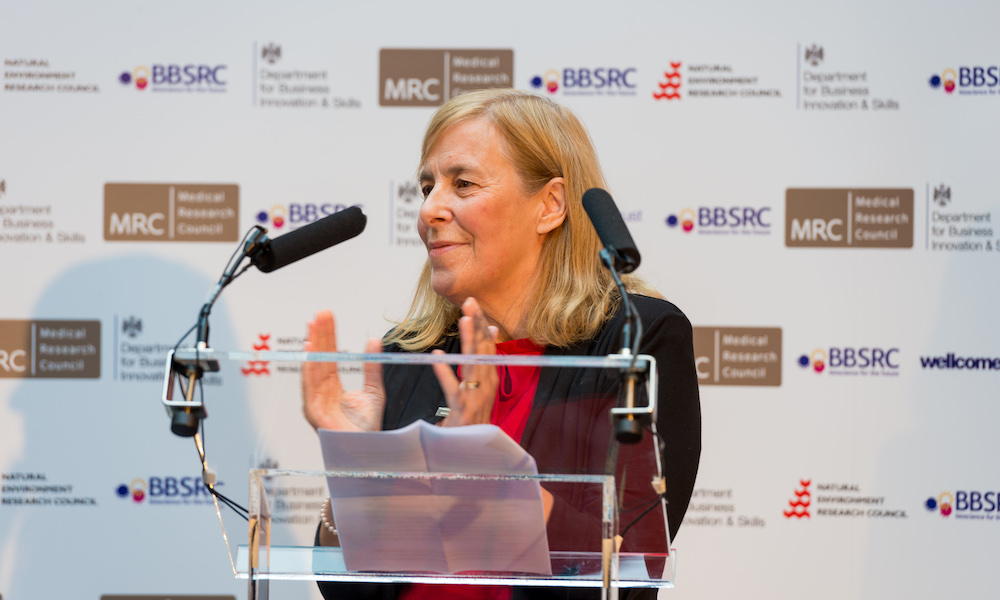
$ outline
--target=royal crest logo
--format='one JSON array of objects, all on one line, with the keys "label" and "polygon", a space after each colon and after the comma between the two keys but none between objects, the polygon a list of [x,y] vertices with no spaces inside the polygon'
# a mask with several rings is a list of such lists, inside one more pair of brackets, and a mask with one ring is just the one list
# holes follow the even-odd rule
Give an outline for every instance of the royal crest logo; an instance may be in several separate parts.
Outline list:
[{"label": "royal crest logo", "polygon": [[405,182],[398,185],[397,192],[397,198],[407,203],[411,203],[416,200],[420,200],[421,194],[416,183],[412,182]]},{"label": "royal crest logo", "polygon": [[273,43],[269,43],[262,48],[261,53],[261,59],[269,64],[273,65],[281,59],[281,46]]},{"label": "royal crest logo", "polygon": [[122,333],[133,339],[142,333],[142,319],[132,316],[131,316],[122,321]]},{"label": "royal crest logo", "polygon": [[2,198],[6,193],[6,183],[4,179],[0,179],[0,198]]},{"label": "royal crest logo", "polygon": [[815,44],[805,50],[805,61],[814,67],[818,67],[822,63],[824,58],[823,53],[823,47]]},{"label": "royal crest logo", "polygon": [[948,187],[943,183],[934,189],[933,196],[933,202],[940,207],[945,207],[951,201],[951,192],[950,187]]}]

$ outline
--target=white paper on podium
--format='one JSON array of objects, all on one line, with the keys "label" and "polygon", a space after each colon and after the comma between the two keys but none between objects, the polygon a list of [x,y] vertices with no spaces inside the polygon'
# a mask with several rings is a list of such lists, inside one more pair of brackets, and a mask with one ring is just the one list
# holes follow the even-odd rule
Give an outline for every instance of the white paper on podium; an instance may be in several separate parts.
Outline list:
[{"label": "white paper on podium", "polygon": [[[333,512],[347,570],[355,571],[427,572],[452,573],[475,571],[551,574],[541,489],[538,481],[511,481],[332,478],[328,478]],[[485,425],[445,428],[418,421],[402,429],[382,432],[345,432],[318,430],[326,469],[334,471],[431,472],[487,474],[537,474],[536,461],[496,425]]]}]

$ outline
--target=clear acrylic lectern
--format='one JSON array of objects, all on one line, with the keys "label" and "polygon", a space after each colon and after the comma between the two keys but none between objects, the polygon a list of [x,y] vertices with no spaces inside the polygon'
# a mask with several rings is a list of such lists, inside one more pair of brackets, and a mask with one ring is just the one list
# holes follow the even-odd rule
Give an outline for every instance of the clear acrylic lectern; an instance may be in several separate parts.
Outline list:
[{"label": "clear acrylic lectern", "polygon": [[[231,352],[191,348],[170,352],[162,400],[170,415],[182,411],[204,414],[204,406],[190,394],[175,400],[175,377],[193,365],[215,371],[220,363],[258,361],[294,364],[308,362],[364,363],[373,362],[428,370],[432,364],[495,364],[501,369],[528,367],[541,369],[539,390],[559,390],[558,396],[534,407],[521,443],[537,462],[538,475],[456,472],[339,471],[251,468],[249,476],[249,532],[247,545],[239,545],[231,559],[237,577],[248,579],[250,600],[267,598],[271,580],[307,580],[344,583],[505,585],[510,586],[595,588],[605,597],[617,597],[618,588],[660,588],[673,586],[675,553],[670,547],[659,445],[648,434],[642,443],[630,445],[612,443],[612,419],[642,418],[650,434],[655,434],[657,386],[656,360],[648,356],[613,355],[604,357],[560,356],[307,353],[303,352]],[[548,561],[519,572],[467,569],[459,572],[381,571],[348,570],[352,549],[289,543],[276,530],[272,515],[275,490],[291,480],[335,490],[345,482],[379,481],[402,490],[417,486],[456,490],[464,486],[494,486],[500,496],[517,486],[540,485],[554,500],[546,528]],[[618,407],[618,372],[628,368],[645,370],[645,386],[635,393],[635,407]],[[471,542],[488,548],[490,539]],[[550,385],[552,379],[568,385]]]}]

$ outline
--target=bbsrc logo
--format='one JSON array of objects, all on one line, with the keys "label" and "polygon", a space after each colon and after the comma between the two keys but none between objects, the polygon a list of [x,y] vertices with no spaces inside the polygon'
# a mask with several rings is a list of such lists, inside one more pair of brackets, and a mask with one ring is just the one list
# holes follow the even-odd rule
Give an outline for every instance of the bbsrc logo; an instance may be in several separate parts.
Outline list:
[{"label": "bbsrc logo", "polygon": [[926,509],[930,512],[938,512],[944,519],[953,516],[957,519],[976,520],[997,520],[996,513],[1000,513],[1000,492],[994,491],[985,491],[957,490],[953,493],[946,491],[935,497],[929,497],[925,502]]},{"label": "bbsrc logo", "polygon": [[675,214],[668,215],[665,220],[666,226],[672,229],[679,227],[687,234],[695,231],[697,223],[697,230],[700,234],[733,235],[771,235],[770,207],[730,206],[703,206],[696,209],[686,208]]},{"label": "bbsrc logo", "polygon": [[135,503],[142,503],[146,496],[146,481],[140,478],[137,478],[132,480],[129,485],[123,484],[119,485],[116,491],[117,496],[121,498],[131,497]]},{"label": "bbsrc logo", "polygon": [[635,68],[598,67],[593,69],[587,68],[565,68],[560,71],[553,69],[546,70],[543,75],[536,75],[529,81],[534,89],[544,89],[553,95],[562,88],[564,94],[568,95],[591,96],[613,96],[617,95],[632,96],[636,95]]},{"label": "bbsrc logo", "polygon": [[126,70],[119,74],[118,79],[123,86],[134,85],[136,89],[142,91],[148,88],[154,91],[202,91],[221,92],[225,91],[227,82],[223,77],[227,65],[188,64],[184,65],[172,64],[153,64],[151,68],[144,66],[138,66],[130,71]]},{"label": "bbsrc logo", "polygon": [[995,94],[997,89],[1000,85],[1000,66],[975,67],[959,67],[957,71],[951,68],[945,69],[940,75],[936,74],[932,75],[928,82],[932,89],[943,88],[947,94],[952,94],[957,90],[960,95],[978,95]]},{"label": "bbsrc logo", "polygon": [[130,498],[135,504],[140,504],[146,501],[150,504],[200,504],[211,503],[211,493],[200,477],[155,477],[144,478],[135,478],[128,484],[122,483],[116,489],[116,495],[122,499]]},{"label": "bbsrc logo", "polygon": [[899,348],[861,347],[831,347],[827,349],[816,348],[810,353],[801,355],[797,362],[802,369],[810,369],[818,375],[829,369],[830,374],[849,375],[898,376],[900,367],[898,358]]},{"label": "bbsrc logo", "polygon": [[139,90],[144,90],[148,87],[150,75],[150,72],[148,68],[144,66],[139,66],[132,70],[131,72],[127,71],[122,72],[119,76],[120,83],[126,86],[134,83],[135,87]]},{"label": "bbsrc logo", "polygon": [[319,219],[354,206],[364,208],[361,204],[349,205],[325,203],[321,204],[307,203],[291,203],[287,205],[274,205],[268,210],[262,210],[257,213],[255,219],[260,225],[269,227],[279,231],[285,228],[292,230],[315,221]]}]

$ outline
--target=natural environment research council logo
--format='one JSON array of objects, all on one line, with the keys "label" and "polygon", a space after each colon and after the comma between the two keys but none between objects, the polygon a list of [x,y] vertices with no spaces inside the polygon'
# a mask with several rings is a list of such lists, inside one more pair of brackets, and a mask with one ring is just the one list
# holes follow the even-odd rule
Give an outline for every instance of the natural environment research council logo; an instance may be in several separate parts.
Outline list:
[{"label": "natural environment research council logo", "polygon": [[[247,365],[240,370],[244,376],[253,375],[270,375],[269,361],[248,361]],[[262,334],[258,334],[259,339],[259,343],[253,345],[253,349],[258,352],[271,350],[269,343],[272,334]]]},{"label": "natural environment research council logo", "polygon": [[680,70],[683,62],[679,61],[670,63],[671,71],[664,71],[663,75],[664,81],[656,83],[660,91],[653,91],[653,98],[657,100],[681,100],[680,90],[682,83],[682,76]]},{"label": "natural environment research council logo", "polygon": [[797,488],[793,491],[795,498],[788,500],[789,509],[783,511],[783,515],[787,518],[811,518],[809,509],[811,502],[811,494],[809,488],[811,484],[811,479],[807,480],[800,480],[799,485],[801,489]]}]

